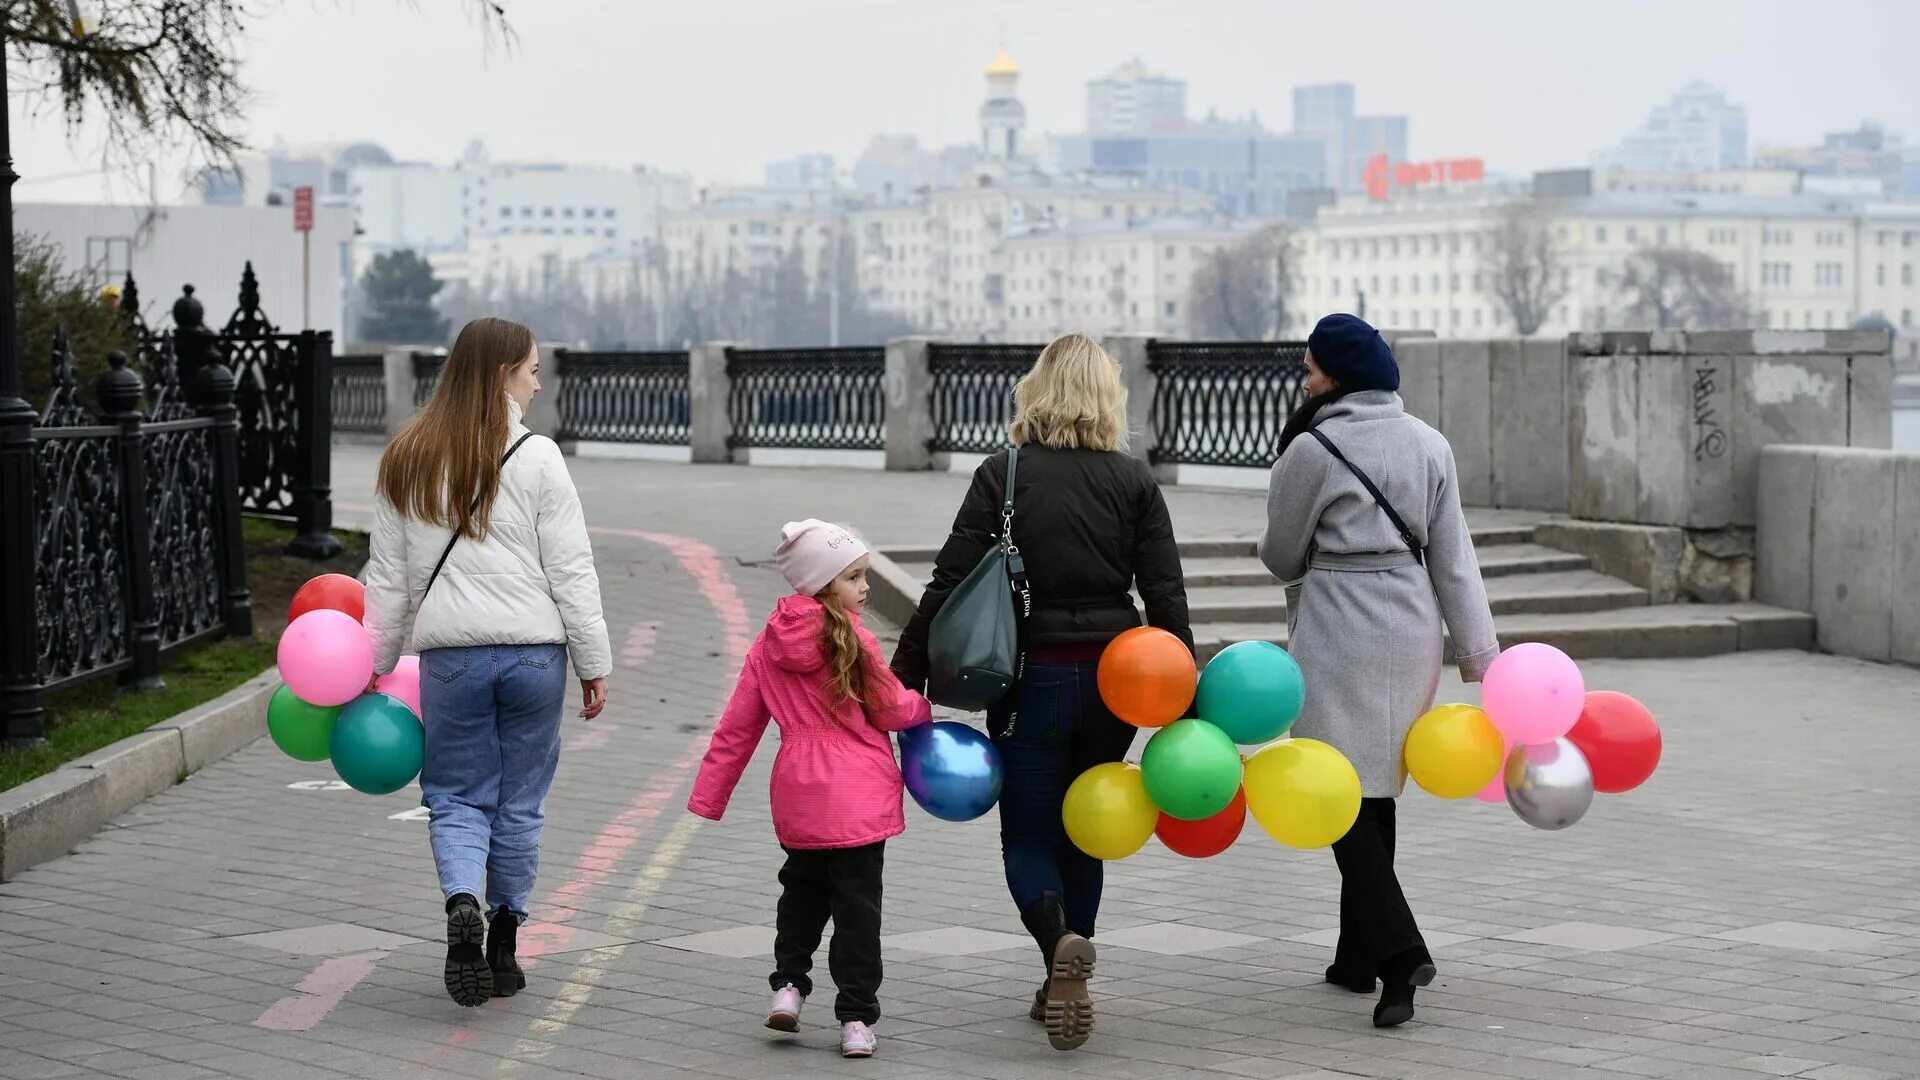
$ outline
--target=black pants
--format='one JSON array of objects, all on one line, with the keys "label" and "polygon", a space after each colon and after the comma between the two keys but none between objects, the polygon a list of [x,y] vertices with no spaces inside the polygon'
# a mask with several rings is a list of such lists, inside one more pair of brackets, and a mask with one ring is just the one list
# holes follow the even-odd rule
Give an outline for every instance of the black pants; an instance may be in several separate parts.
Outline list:
[{"label": "black pants", "polygon": [[835,926],[829,953],[829,971],[838,990],[834,1011],[839,1022],[859,1020],[872,1025],[881,1017],[876,995],[882,979],[881,942],[882,880],[885,841],[859,847],[823,850],[786,849],[788,858],[778,877],[784,889],[777,908],[775,955],[776,968],[769,980],[773,990],[791,984],[804,996],[811,996],[813,985],[808,973],[829,918]]},{"label": "black pants", "polygon": [[1346,979],[1369,980],[1381,974],[1387,965],[1407,969],[1432,961],[1393,868],[1396,807],[1394,798],[1365,798],[1352,829],[1331,846],[1341,874],[1340,933],[1334,962]]}]

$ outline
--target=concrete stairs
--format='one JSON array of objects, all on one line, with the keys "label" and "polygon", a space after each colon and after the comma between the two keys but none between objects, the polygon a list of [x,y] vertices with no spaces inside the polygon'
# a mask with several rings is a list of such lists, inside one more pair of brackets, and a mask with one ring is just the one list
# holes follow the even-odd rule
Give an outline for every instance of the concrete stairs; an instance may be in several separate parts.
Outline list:
[{"label": "concrete stairs", "polygon": [[[1811,649],[1815,640],[1812,616],[1759,604],[1650,604],[1648,590],[1594,570],[1585,557],[1533,543],[1536,522],[1514,521],[1512,515],[1489,515],[1491,523],[1474,522],[1473,537],[1503,647],[1526,641],[1548,642],[1577,658],[1695,657],[1758,649]],[[1188,540],[1181,544],[1195,642],[1203,660],[1238,640],[1264,640],[1286,645],[1286,593],[1255,557],[1254,540],[1236,537]],[[934,548],[891,548],[874,579],[875,606],[883,614],[902,622],[931,573]]]}]

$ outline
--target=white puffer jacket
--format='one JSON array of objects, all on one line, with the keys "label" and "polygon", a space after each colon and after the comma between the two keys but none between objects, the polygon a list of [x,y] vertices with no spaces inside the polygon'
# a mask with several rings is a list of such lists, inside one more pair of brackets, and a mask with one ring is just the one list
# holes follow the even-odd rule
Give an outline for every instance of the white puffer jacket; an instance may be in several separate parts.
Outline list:
[{"label": "white puffer jacket", "polygon": [[[404,517],[385,497],[378,498],[366,582],[365,622],[374,643],[376,673],[391,672],[409,639],[406,627],[412,622],[411,651],[480,645],[566,643],[578,679],[604,678],[611,671],[611,656],[593,556],[578,495],[556,443],[537,434],[527,440],[503,467],[488,534],[479,542],[464,536],[456,542],[429,594],[426,584],[452,533],[448,529]],[[514,404],[508,446],[527,433]]]}]

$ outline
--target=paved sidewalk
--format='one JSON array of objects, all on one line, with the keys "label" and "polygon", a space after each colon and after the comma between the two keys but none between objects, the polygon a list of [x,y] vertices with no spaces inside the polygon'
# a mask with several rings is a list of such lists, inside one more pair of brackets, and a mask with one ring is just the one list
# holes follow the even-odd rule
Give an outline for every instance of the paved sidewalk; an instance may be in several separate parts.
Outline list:
[{"label": "paved sidewalk", "polygon": [[[1096,1077],[1806,1077],[1847,1080],[1920,1076],[1920,852],[1914,844],[1917,671],[1797,654],[1584,664],[1590,683],[1640,695],[1665,722],[1668,758],[1647,789],[1599,799],[1585,821],[1560,834],[1532,832],[1503,807],[1441,802],[1412,791],[1404,802],[1400,867],[1442,969],[1412,1025],[1383,1034],[1369,1027],[1370,1000],[1323,986],[1338,884],[1330,856],[1281,849],[1253,828],[1224,856],[1193,863],[1157,846],[1110,868],[1099,978],[1100,1028],[1085,1050],[1062,1056],[1024,1016],[1039,964],[1003,892],[993,820],[948,825],[910,808],[908,834],[891,844],[880,1056],[862,1064],[839,1060],[826,976],[797,1038],[762,1029],[778,864],[765,797],[772,733],[720,825],[692,819],[682,808],[697,758],[744,646],[783,587],[767,560],[779,524],[807,514],[852,521],[878,542],[925,544],[939,539],[966,478],[577,460],[620,660],[608,714],[590,726],[571,720],[547,835],[527,992],[474,1011],[456,1008],[439,989],[439,904],[415,789],[379,799],[332,788],[328,767],[292,762],[264,741],[139,807],[75,853],[0,887],[0,1077],[319,1078],[787,1076]],[[1182,535],[1248,534],[1259,525],[1259,495],[1178,490],[1169,494]],[[341,521],[364,519],[374,452],[343,447],[334,462]]]}]

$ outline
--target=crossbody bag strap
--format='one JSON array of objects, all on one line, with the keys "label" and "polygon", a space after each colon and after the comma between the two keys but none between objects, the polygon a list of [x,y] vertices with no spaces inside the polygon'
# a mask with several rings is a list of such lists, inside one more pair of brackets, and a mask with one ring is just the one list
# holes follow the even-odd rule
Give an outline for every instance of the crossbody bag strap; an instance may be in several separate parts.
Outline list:
[{"label": "crossbody bag strap", "polygon": [[[442,552],[431,574],[428,582],[422,594],[422,602],[430,591],[445,565],[460,535],[457,527]],[[501,462],[502,469],[522,444],[532,437],[533,432],[528,432],[512,443],[503,456]],[[471,505],[470,514],[478,510],[480,500],[477,495]]]},{"label": "crossbody bag strap", "polygon": [[1026,618],[1031,614],[1032,595],[1023,557],[1013,539],[1012,532],[1019,447],[1011,446],[1008,451],[1008,466],[1003,501],[1001,542],[1005,551],[1010,585],[1013,595],[1018,644],[1013,682],[1008,691],[1011,702],[1007,722],[1001,735],[1002,739],[1011,737],[1017,724],[1019,712],[1018,701],[1019,686],[1024,677],[1026,658],[1024,639]]},{"label": "crossbody bag strap", "polygon": [[1344,465],[1362,484],[1385,513],[1403,541],[1412,552],[1419,563],[1424,565],[1424,549],[1412,531],[1368,475],[1344,456],[1338,448],[1318,429],[1310,428],[1307,433],[1313,436],[1333,457]]}]

